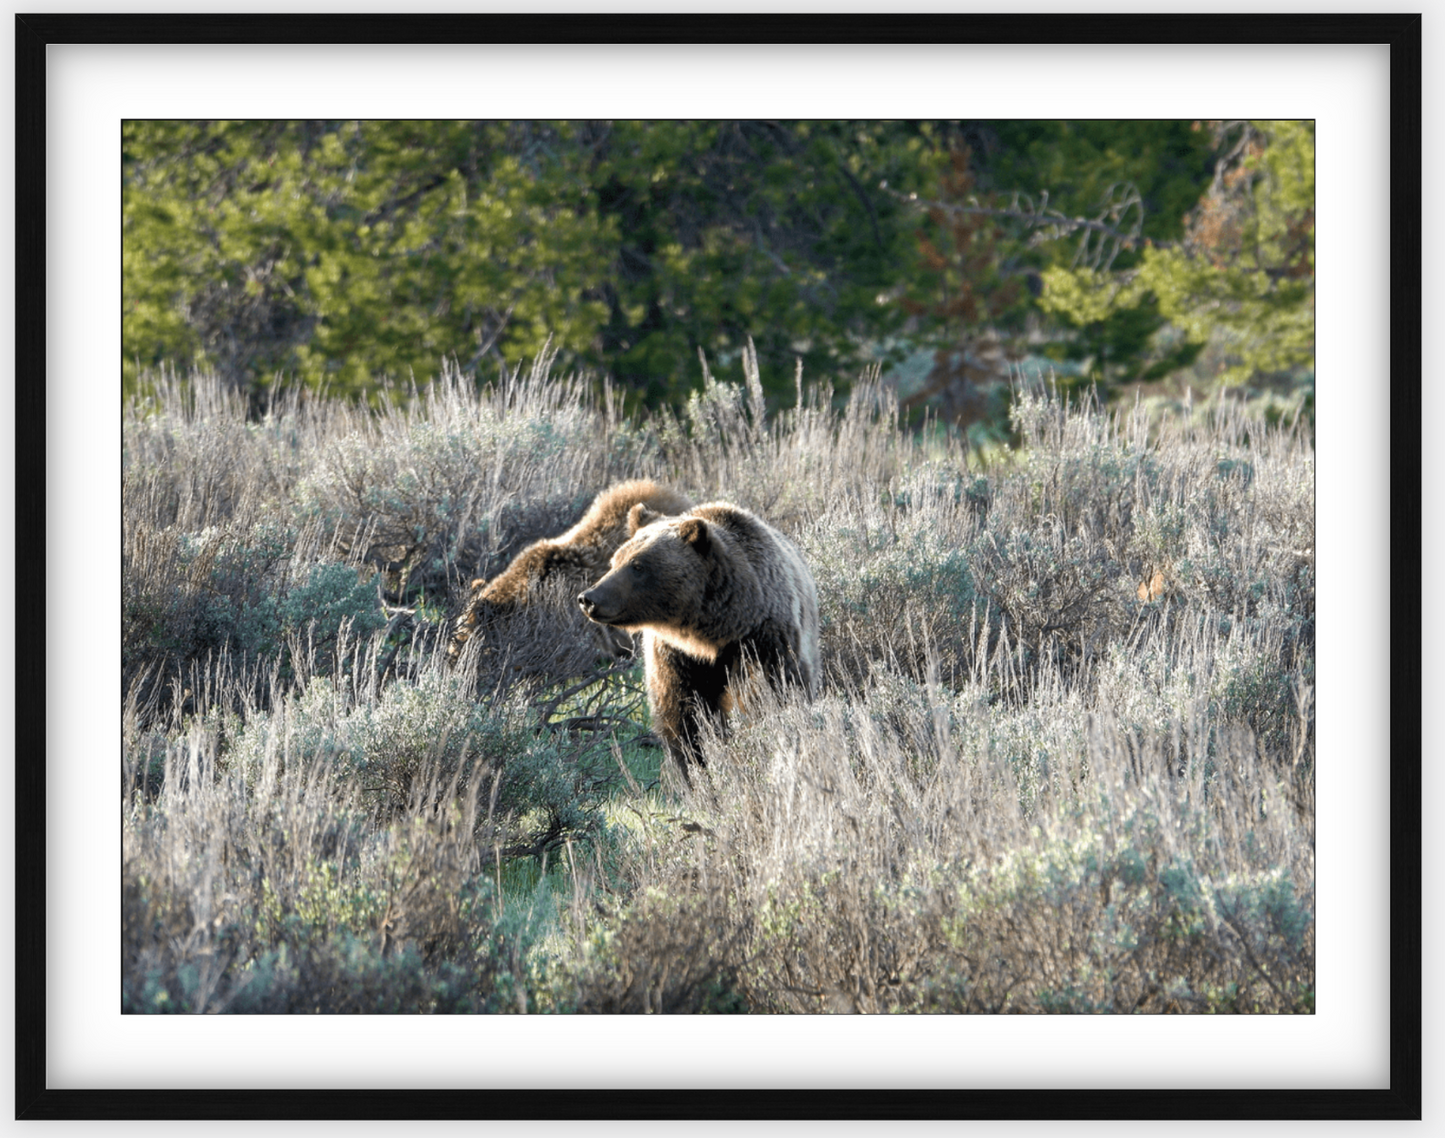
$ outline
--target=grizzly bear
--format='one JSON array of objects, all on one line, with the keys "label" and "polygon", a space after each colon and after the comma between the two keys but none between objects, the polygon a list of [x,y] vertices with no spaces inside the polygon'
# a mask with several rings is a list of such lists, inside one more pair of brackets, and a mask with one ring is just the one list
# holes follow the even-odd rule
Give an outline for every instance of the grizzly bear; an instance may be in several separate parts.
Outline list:
[{"label": "grizzly bear", "polygon": [[614,553],[611,570],[577,599],[588,618],[607,627],[643,632],[647,687],[654,728],[686,777],[690,763],[705,763],[698,744],[700,723],[710,716],[722,727],[753,667],[775,687],[795,686],[811,699],[820,681],[817,596],[813,576],[795,545],[751,512],[726,502],[712,502],[678,516],[663,516],[640,503],[629,514],[630,539]]},{"label": "grizzly bear", "polygon": [[[489,580],[479,578],[472,581],[467,603],[455,622],[447,657],[454,663],[479,626],[538,597],[542,584],[557,575],[575,588],[584,586],[606,571],[613,553],[629,538],[629,511],[640,505],[669,514],[685,511],[692,505],[688,499],[649,480],[632,480],[612,485],[598,494],[579,521],[561,535],[536,541],[521,551],[502,573]],[[612,633],[608,646],[616,653],[630,652],[631,640],[625,634]]]}]

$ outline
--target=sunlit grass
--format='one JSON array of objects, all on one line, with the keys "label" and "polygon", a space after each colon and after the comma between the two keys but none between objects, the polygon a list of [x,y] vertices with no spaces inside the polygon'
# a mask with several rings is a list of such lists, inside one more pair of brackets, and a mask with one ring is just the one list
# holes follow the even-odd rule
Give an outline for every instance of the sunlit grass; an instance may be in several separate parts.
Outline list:
[{"label": "sunlit grass", "polygon": [[[822,391],[768,418],[758,388],[707,383],[681,419],[629,420],[579,382],[550,380],[545,365],[492,391],[449,375],[406,405],[374,411],[297,393],[259,422],[209,380],[164,381],[126,410],[124,495],[123,992],[127,1011],[599,1011],[1308,1012],[1314,1008],[1314,461],[1309,436],[1223,404],[1171,420],[1017,392],[1018,448],[968,446],[950,432],[904,430],[885,392],[860,382],[842,410]],[[454,671],[445,664],[446,618],[473,577],[492,575],[532,538],[564,531],[602,484],[646,475],[701,501],[724,496],[759,512],[797,541],[819,582],[825,686],[812,705],[755,691],[688,784],[667,762],[650,726],[639,661],[614,659],[561,591],[478,636]]]}]

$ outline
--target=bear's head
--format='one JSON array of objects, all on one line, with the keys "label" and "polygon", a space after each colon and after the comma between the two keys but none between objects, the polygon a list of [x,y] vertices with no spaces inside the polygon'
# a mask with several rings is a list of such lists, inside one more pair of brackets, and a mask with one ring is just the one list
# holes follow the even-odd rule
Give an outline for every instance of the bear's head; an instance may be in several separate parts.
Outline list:
[{"label": "bear's head", "polygon": [[611,571],[577,598],[583,613],[597,623],[634,631],[647,627],[686,628],[697,621],[709,575],[714,536],[706,520],[693,516],[665,518],[639,504],[628,514],[632,537],[613,555]]},{"label": "bear's head", "polygon": [[635,536],[639,530],[653,524],[666,516],[658,511],[652,509],[645,503],[639,502],[632,506],[627,515],[627,530],[629,538]]}]

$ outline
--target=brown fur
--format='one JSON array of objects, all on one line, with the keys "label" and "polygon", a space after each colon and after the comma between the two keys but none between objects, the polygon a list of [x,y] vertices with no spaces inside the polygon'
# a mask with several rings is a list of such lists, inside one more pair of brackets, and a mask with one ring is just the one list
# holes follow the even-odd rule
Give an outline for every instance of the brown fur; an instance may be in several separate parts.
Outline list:
[{"label": "brown fur", "polygon": [[[640,507],[672,513],[687,510],[692,504],[682,496],[647,479],[617,483],[599,493],[578,522],[562,534],[534,542],[519,553],[503,572],[489,581],[481,577],[471,581],[471,594],[455,625],[447,656],[454,662],[479,625],[504,612],[535,600],[543,583],[555,575],[565,576],[573,587],[583,587],[605,572],[613,554],[629,537],[629,512]],[[613,648],[624,647],[619,637]]]},{"label": "brown fur", "polygon": [[643,632],[648,691],[654,726],[685,773],[690,762],[703,762],[697,744],[699,727],[705,715],[724,721],[752,664],[773,684],[797,686],[810,698],[816,694],[820,678],[817,598],[813,576],[793,543],[747,510],[722,501],[697,507],[682,516],[664,517],[644,504],[633,506],[628,519],[634,535],[613,555],[611,571],[577,599],[589,618],[608,627]]}]

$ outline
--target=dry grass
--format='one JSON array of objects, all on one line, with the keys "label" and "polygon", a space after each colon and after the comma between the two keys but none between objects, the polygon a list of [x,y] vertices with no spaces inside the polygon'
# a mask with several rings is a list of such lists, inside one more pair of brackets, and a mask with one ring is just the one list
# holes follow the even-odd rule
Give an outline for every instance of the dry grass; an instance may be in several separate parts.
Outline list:
[{"label": "dry grass", "polygon": [[[861,381],[842,410],[817,391],[768,419],[751,358],[741,388],[709,380],[682,417],[629,420],[610,398],[536,368],[483,392],[453,375],[383,411],[291,394],[254,422],[211,381],[164,379],[126,414],[124,497],[124,995],[131,1011],[625,1011],[1296,1012],[1313,1010],[1313,455],[1308,438],[1221,405],[1165,422],[1019,393],[1017,448],[982,461],[942,435],[910,435],[877,385]],[[635,666],[609,660],[563,596],[470,646],[459,671],[445,668],[446,617],[472,576],[491,576],[527,541],[567,528],[602,483],[647,476],[701,501],[725,496],[765,516],[798,541],[819,580],[827,690],[810,706],[756,693],[726,739],[710,738],[708,777],[689,790],[659,763]]]}]

